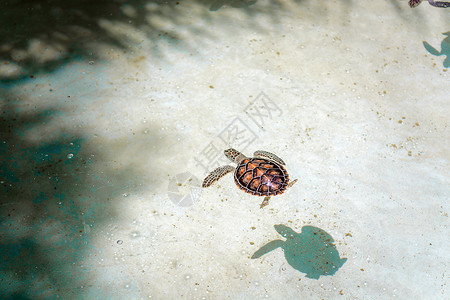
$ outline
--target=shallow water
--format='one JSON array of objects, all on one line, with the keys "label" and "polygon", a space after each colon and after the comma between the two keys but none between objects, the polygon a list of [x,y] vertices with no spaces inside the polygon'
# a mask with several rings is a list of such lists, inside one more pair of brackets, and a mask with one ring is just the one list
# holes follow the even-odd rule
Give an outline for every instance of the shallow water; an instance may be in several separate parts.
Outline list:
[{"label": "shallow water", "polygon": [[[356,1],[137,1],[96,2],[64,1],[3,3],[0,31],[0,155],[0,225],[0,297],[27,299],[55,298],[168,299],[364,299],[449,299],[448,200],[450,195],[448,122],[450,91],[448,67],[450,10],[433,7],[425,2],[412,10],[406,1],[382,1],[367,3]],[[232,146],[250,157],[257,150],[271,151],[282,159],[291,179],[299,181],[260,210],[262,198],[239,191],[230,173],[209,188],[200,187],[204,178],[213,168],[231,163],[222,153]]]}]

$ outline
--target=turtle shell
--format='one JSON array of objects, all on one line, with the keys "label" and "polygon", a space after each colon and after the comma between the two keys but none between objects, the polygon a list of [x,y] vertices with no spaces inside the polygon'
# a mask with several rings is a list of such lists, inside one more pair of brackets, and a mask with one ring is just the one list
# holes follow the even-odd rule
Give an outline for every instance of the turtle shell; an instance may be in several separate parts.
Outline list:
[{"label": "turtle shell", "polygon": [[260,196],[272,196],[282,194],[285,190],[289,182],[289,177],[286,169],[282,166],[272,161],[261,158],[246,158],[240,162],[236,168],[235,175],[235,182],[238,187],[249,194]]}]

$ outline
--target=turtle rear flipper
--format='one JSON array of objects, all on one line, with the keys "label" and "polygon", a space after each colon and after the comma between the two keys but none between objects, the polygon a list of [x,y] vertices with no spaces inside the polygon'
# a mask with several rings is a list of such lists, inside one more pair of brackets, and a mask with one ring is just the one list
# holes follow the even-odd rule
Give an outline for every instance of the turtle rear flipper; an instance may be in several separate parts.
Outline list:
[{"label": "turtle rear flipper", "polygon": [[222,166],[217,168],[210,173],[204,180],[202,184],[202,187],[205,188],[210,186],[221,178],[228,173],[234,171],[235,169],[234,167],[227,165],[226,166]]},{"label": "turtle rear flipper", "polygon": [[272,153],[266,151],[260,150],[254,152],[254,156],[260,158],[265,158],[274,161],[279,164],[284,165],[285,165],[285,162],[280,158],[276,155]]},{"label": "turtle rear flipper", "polygon": [[339,267],[338,265],[339,269],[347,260],[347,258],[341,258],[339,262]]},{"label": "turtle rear flipper", "polygon": [[299,179],[295,179],[290,182],[289,183],[287,186],[287,188],[289,188],[293,186],[298,180]]},{"label": "turtle rear flipper", "polygon": [[251,259],[256,259],[273,250],[277,248],[282,247],[285,243],[285,241],[281,240],[274,240],[265,245],[258,250],[252,255]]},{"label": "turtle rear flipper", "polygon": [[268,205],[269,203],[270,198],[271,198],[270,196],[266,196],[263,200],[264,201],[260,204],[260,208],[262,208]]},{"label": "turtle rear flipper", "polygon": [[413,8],[419,5],[422,1],[423,0],[411,0],[409,1],[409,5],[412,9]]}]

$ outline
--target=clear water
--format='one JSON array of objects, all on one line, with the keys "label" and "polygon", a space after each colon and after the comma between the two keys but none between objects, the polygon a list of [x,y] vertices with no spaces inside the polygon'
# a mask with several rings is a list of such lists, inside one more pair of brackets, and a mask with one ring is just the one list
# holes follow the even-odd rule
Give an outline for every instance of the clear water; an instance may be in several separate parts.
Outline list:
[{"label": "clear water", "polygon": [[[0,3],[0,157],[0,298],[15,299],[260,299],[449,299],[449,235],[449,101],[450,9],[433,7],[426,2],[412,9],[406,1],[149,1],[13,1]],[[250,156],[259,149],[271,152],[283,159],[290,177],[299,181],[260,210],[261,198],[239,190],[230,173],[208,188],[200,187],[206,175],[219,166],[233,165],[222,153],[231,146]]]}]

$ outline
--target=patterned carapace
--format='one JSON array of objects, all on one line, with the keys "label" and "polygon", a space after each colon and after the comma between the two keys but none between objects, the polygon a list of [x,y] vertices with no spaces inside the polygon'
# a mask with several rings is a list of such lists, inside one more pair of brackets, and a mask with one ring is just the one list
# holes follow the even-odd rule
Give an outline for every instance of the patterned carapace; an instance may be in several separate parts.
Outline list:
[{"label": "patterned carapace", "polygon": [[272,196],[282,194],[285,190],[289,182],[289,177],[284,167],[268,160],[259,158],[247,158],[240,162],[236,168],[235,177],[235,183],[244,191],[253,195],[264,196]]}]

